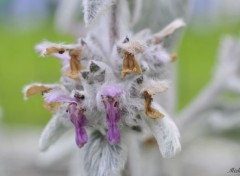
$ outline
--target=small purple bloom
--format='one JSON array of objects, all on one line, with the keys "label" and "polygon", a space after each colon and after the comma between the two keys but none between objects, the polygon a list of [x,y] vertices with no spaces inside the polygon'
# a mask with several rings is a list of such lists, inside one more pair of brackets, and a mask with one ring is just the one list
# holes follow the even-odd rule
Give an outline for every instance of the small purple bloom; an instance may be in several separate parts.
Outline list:
[{"label": "small purple bloom", "polygon": [[117,85],[112,84],[114,85],[109,85],[105,87],[104,88],[101,95],[103,96],[118,97],[122,95],[122,93],[123,93],[121,88]]},{"label": "small purple bloom", "polygon": [[87,120],[85,115],[84,114],[85,109],[81,106],[82,102],[82,99],[81,101],[82,96],[76,93],[75,92],[74,98],[70,97],[62,92],[61,90],[52,90],[44,95],[45,101],[49,103],[55,102],[68,103],[69,103],[67,111],[68,111],[70,115],[70,119],[73,124],[75,128],[76,138],[75,137],[76,143],[80,148],[84,146],[84,144],[86,144],[88,140],[87,131],[86,133],[85,127],[87,124]]},{"label": "small purple bloom", "polygon": [[110,144],[116,144],[120,142],[120,131],[119,131],[117,123],[119,122],[120,118],[119,98],[122,94],[122,92],[121,88],[116,85],[110,85],[106,87],[105,87],[101,94],[102,96],[103,102],[105,107],[108,125],[108,130],[107,134],[108,140]]},{"label": "small purple bloom", "polygon": [[86,126],[87,122],[86,116],[85,116],[83,112],[84,110],[75,103],[70,103],[68,109],[69,114],[70,112],[70,119],[73,124],[75,128],[75,132],[76,138],[75,136],[76,143],[80,148],[84,146],[84,144],[86,144],[88,140],[88,136],[86,131],[84,127]]},{"label": "small purple bloom", "polygon": [[76,99],[77,98],[72,98],[70,97],[60,90],[53,90],[49,91],[50,92],[44,94],[44,98],[47,103],[59,102],[62,103],[78,103]]}]

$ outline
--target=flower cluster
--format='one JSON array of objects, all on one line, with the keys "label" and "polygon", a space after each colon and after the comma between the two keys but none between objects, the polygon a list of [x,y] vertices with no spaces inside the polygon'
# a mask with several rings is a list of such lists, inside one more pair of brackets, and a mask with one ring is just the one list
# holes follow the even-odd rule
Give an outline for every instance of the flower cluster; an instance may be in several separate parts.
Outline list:
[{"label": "flower cluster", "polygon": [[73,44],[52,43],[45,41],[37,45],[36,49],[43,56],[52,56],[61,60],[62,64],[62,75],[59,83],[51,84],[34,83],[25,87],[23,91],[26,98],[38,94],[42,94],[44,98],[44,106],[53,112],[53,118],[46,127],[40,139],[40,149],[45,150],[52,144],[66,131],[70,128],[74,127],[76,144],[81,148],[86,144],[86,152],[92,151],[94,142],[100,138],[96,137],[100,134],[101,138],[111,150],[116,152],[124,143],[125,130],[130,131],[135,127],[144,130],[149,130],[155,138],[164,157],[171,157],[177,153],[181,148],[179,140],[180,135],[176,126],[167,113],[154,99],[154,95],[167,91],[168,87],[168,81],[160,79],[160,75],[164,67],[172,62],[176,60],[176,54],[169,53],[163,46],[164,39],[172,34],[179,28],[185,25],[181,19],[177,19],[171,23],[161,31],[159,33],[153,34],[145,30],[131,36],[127,36],[115,42],[109,51],[104,50],[104,42],[100,42],[98,35],[89,32],[86,37],[79,39],[77,43]]}]

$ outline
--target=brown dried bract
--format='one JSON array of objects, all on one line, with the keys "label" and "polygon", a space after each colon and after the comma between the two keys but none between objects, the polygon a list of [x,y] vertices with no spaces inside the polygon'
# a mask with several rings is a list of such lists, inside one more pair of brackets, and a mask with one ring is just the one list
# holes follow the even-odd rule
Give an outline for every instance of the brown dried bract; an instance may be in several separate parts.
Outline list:
[{"label": "brown dried bract", "polygon": [[41,85],[34,85],[30,87],[29,87],[26,92],[26,96],[29,97],[30,97],[37,94],[42,94],[46,93],[51,90],[51,88]]},{"label": "brown dried bract", "polygon": [[123,69],[121,73],[121,77],[123,78],[127,77],[125,76],[132,73],[137,74],[141,74],[142,72],[140,65],[139,65],[134,56],[134,55],[128,52],[124,52],[123,66],[122,64]]},{"label": "brown dried bract", "polygon": [[61,48],[55,47],[50,47],[46,49],[45,55],[50,55],[56,53],[63,54],[66,50],[65,49],[60,47]]},{"label": "brown dried bract", "polygon": [[64,74],[67,76],[71,78],[76,80],[80,80],[79,75],[79,73],[83,68],[79,60],[78,60],[81,54],[82,49],[79,46],[78,48],[70,50],[69,52],[70,58],[71,56],[70,63],[70,71],[68,71]]},{"label": "brown dried bract", "polygon": [[171,61],[174,62],[176,61],[178,56],[177,57],[177,53],[172,53],[171,56]]},{"label": "brown dried bract", "polygon": [[46,109],[51,111],[55,111],[59,109],[61,105],[62,104],[58,102],[52,103],[50,103],[44,102],[43,106],[45,107],[43,108],[47,108]]},{"label": "brown dried bract", "polygon": [[149,117],[153,119],[163,118],[164,116],[162,113],[152,107],[151,108],[151,104],[153,100],[152,95],[151,95],[146,91],[144,92],[145,104],[145,114]]},{"label": "brown dried bract", "polygon": [[65,72],[65,76],[66,76],[77,81],[80,81],[80,78],[78,73],[74,73],[70,70],[69,70]]},{"label": "brown dried bract", "polygon": [[149,147],[155,147],[157,144],[157,142],[155,138],[154,137],[150,137],[146,139],[143,141],[144,146]]}]

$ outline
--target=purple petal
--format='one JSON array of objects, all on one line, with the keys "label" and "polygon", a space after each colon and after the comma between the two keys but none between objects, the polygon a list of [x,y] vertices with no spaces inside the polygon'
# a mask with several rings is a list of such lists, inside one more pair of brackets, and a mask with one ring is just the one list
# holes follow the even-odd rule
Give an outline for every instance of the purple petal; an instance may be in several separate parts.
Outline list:
[{"label": "purple petal", "polygon": [[84,146],[84,144],[86,144],[88,140],[87,131],[86,133],[85,127],[87,123],[87,120],[81,109],[79,109],[78,104],[72,103],[71,103],[68,108],[69,114],[70,112],[70,117],[71,121],[73,124],[75,128],[76,138],[75,136],[76,143],[80,148]]},{"label": "purple petal", "polygon": [[116,123],[109,123],[109,126],[107,134],[109,143],[112,144],[116,144],[120,142],[120,137],[121,139],[120,134],[120,132],[118,128]]},{"label": "purple petal", "polygon": [[119,131],[117,123],[120,121],[120,110],[118,102],[118,99],[114,97],[104,97],[103,101],[105,106],[106,113],[108,126],[108,130],[107,134],[109,143],[112,144],[116,144],[120,142],[120,131]]},{"label": "purple petal", "polygon": [[80,149],[82,147],[87,143],[88,139],[88,136],[86,131],[85,128],[81,127],[77,127],[79,128],[75,128],[76,134],[75,141],[76,139],[76,143]]},{"label": "purple petal", "polygon": [[50,92],[44,94],[44,98],[47,103],[59,102],[66,103],[77,103],[75,99],[70,97],[62,92],[61,90],[53,90],[49,91]]},{"label": "purple petal", "polygon": [[121,96],[123,92],[122,90],[118,85],[112,84],[113,85],[108,85],[103,88],[101,95],[104,96],[108,96],[112,97]]}]

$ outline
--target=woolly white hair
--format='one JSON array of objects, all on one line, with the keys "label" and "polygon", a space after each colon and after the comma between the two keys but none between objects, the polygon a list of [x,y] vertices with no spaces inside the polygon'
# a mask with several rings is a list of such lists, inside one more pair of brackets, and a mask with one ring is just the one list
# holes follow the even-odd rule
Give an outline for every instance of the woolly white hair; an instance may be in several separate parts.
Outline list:
[{"label": "woolly white hair", "polygon": [[164,114],[164,117],[161,119],[152,119],[144,115],[142,116],[144,117],[143,119],[146,124],[149,128],[155,138],[157,142],[161,153],[164,158],[170,158],[174,156],[176,154],[181,151],[180,136],[179,130],[166,111],[159,105],[153,102],[152,104],[153,108],[155,108],[160,112]]},{"label": "woolly white hair", "polygon": [[110,145],[106,140],[105,136],[104,136],[98,131],[96,131],[91,134],[90,140],[85,149],[85,153],[84,160],[85,171],[87,172],[87,176],[115,176],[119,175],[122,170],[123,170],[127,157],[126,149],[120,145]]},{"label": "woolly white hair", "polygon": [[54,143],[66,132],[70,129],[71,129],[72,125],[68,117],[68,115],[65,108],[62,108],[62,112],[60,111],[53,116],[52,118],[45,127],[43,131],[39,140],[39,148],[41,151],[45,151]]},{"label": "woolly white hair", "polygon": [[84,11],[84,18],[86,25],[88,25],[92,22],[107,9],[117,1],[115,0],[83,0],[82,3],[83,3]]}]

